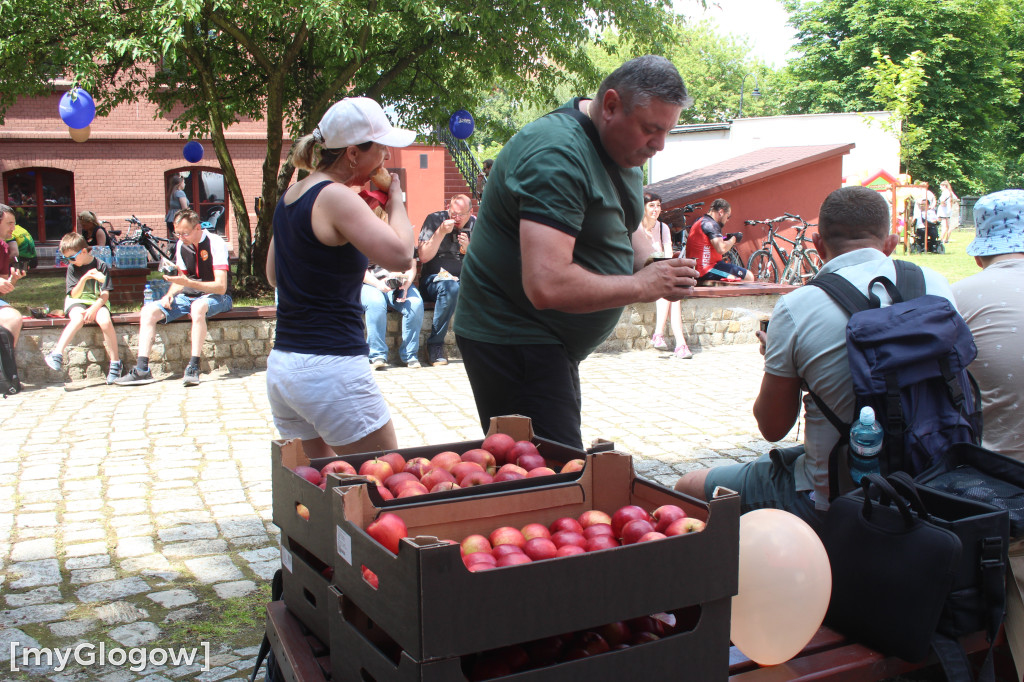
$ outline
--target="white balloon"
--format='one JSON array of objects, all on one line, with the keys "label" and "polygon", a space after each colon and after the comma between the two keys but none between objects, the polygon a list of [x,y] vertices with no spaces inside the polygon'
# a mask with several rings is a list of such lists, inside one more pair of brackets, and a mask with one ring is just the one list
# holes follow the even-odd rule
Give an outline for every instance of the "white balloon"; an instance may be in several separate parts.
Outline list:
[{"label": "white balloon", "polygon": [[821,625],[829,604],[832,580],[828,556],[818,536],[806,522],[791,513],[775,509],[761,509],[744,514],[740,520],[738,594],[732,599],[731,636],[733,644],[750,659],[762,665],[774,665],[788,660],[801,651]]}]

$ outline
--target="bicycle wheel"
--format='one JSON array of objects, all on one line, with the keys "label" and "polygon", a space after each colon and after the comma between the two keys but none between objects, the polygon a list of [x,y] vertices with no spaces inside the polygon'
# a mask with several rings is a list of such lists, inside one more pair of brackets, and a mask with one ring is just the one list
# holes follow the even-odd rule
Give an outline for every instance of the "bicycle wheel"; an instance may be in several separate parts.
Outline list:
[{"label": "bicycle wheel", "polygon": [[787,267],[786,271],[783,277],[783,281],[788,284],[797,285],[803,284],[816,275],[820,269],[821,260],[816,251],[811,249],[797,254]]},{"label": "bicycle wheel", "polygon": [[824,264],[818,253],[815,249],[807,249],[805,252],[812,265],[814,266],[814,274],[820,271]]},{"label": "bicycle wheel", "polygon": [[739,267],[743,267],[743,263],[738,253],[734,247],[727,252],[723,256],[723,260],[731,264]]},{"label": "bicycle wheel", "polygon": [[747,269],[752,272],[755,281],[769,283],[778,283],[778,272],[775,264],[769,252],[765,250],[757,250],[751,256],[747,265]]}]

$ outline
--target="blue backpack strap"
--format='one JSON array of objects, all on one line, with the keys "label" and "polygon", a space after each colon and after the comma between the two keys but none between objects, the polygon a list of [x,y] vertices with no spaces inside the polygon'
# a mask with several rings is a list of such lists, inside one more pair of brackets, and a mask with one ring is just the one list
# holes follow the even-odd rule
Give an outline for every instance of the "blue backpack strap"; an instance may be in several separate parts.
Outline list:
[{"label": "blue backpack strap", "polygon": [[[898,260],[893,260],[896,271],[897,286],[901,294],[903,302],[925,295],[925,285],[924,274],[920,267],[915,264],[908,261]],[[893,302],[897,301],[894,297]]]},{"label": "blue backpack strap", "polygon": [[835,273],[820,274],[809,281],[808,285],[815,286],[823,290],[841,307],[846,311],[847,315],[851,316],[855,313],[872,308],[870,300],[855,286],[841,276]]}]

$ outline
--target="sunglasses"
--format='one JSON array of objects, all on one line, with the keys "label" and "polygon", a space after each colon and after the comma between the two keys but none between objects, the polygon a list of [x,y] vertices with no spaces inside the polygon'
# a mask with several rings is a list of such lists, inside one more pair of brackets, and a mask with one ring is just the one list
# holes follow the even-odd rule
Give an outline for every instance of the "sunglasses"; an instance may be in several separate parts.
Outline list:
[{"label": "sunglasses", "polygon": [[60,259],[62,262],[70,264],[73,261],[82,253],[87,250],[88,247],[85,247],[70,256],[65,256],[64,254],[60,254]]}]

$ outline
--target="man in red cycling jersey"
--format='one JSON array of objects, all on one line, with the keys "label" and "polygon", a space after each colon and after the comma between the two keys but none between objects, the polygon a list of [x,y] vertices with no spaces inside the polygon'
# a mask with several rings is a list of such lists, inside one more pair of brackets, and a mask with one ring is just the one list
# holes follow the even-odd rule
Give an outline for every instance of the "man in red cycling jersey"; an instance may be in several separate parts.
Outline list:
[{"label": "man in red cycling jersey", "polygon": [[696,266],[699,273],[698,284],[714,281],[753,281],[753,274],[745,268],[728,262],[722,258],[734,245],[740,242],[743,236],[741,232],[723,234],[722,231],[731,216],[731,206],[726,200],[719,198],[714,200],[708,213],[695,222],[690,229],[686,245],[686,257],[696,260]]}]

